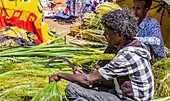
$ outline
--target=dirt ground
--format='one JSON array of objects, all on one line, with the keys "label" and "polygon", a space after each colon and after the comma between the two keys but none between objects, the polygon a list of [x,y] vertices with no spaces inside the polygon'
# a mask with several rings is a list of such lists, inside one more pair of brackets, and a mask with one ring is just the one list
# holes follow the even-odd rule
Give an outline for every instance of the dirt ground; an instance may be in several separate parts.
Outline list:
[{"label": "dirt ground", "polygon": [[48,25],[55,28],[56,30],[56,34],[61,35],[66,35],[67,42],[71,42],[80,44],[84,44],[97,45],[103,45],[101,43],[93,42],[85,40],[78,39],[75,37],[68,35],[69,32],[70,34],[70,27],[73,23],[74,25],[74,20],[70,20],[56,19],[45,19]]}]

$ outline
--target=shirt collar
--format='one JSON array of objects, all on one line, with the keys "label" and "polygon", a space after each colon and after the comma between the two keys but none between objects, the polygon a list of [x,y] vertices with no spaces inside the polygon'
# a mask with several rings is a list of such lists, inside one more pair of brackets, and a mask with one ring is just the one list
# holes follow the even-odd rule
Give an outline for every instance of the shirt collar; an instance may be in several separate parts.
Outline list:
[{"label": "shirt collar", "polygon": [[138,47],[142,47],[141,43],[140,42],[140,41],[135,38],[132,39],[128,41],[128,42],[123,45],[123,47],[132,46]]},{"label": "shirt collar", "polygon": [[139,28],[142,29],[143,29],[148,21],[149,19],[150,21],[150,17],[146,16],[145,17],[141,23],[140,22]]}]

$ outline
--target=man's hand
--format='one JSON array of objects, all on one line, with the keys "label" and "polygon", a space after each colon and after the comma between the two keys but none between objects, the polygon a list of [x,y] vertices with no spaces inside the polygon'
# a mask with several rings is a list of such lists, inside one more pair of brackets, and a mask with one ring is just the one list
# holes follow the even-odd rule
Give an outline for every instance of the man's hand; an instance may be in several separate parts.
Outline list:
[{"label": "man's hand", "polygon": [[85,74],[83,71],[77,68],[75,68],[74,71],[75,74]]},{"label": "man's hand", "polygon": [[49,83],[50,83],[54,81],[58,82],[61,78],[56,74],[55,74],[49,77]]}]

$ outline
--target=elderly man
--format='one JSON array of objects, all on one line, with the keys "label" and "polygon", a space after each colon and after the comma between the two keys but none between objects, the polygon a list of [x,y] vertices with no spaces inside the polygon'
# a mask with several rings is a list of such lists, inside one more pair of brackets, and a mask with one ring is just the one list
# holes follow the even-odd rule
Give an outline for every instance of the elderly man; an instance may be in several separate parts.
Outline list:
[{"label": "elderly man", "polygon": [[[114,58],[109,63],[90,74],[87,74],[80,70],[79,69],[79,74],[70,74],[62,72],[56,74],[49,77],[49,82],[55,81],[59,81],[61,78],[73,82],[68,84],[65,90],[66,95],[69,101],[108,101],[131,100],[142,100],[146,101],[154,98],[154,80],[150,62],[151,57],[149,52],[146,48],[144,44],[142,44],[136,39],[134,37],[138,31],[137,20],[135,16],[127,9],[122,10],[118,10],[112,11],[103,15],[101,22],[105,28],[104,36],[107,38],[108,46],[116,46],[118,50],[119,50]],[[111,88],[115,87],[116,91],[107,91],[96,88],[98,87],[104,87],[109,85]],[[95,85],[95,87],[91,87],[90,85]],[[106,80],[111,82],[109,84]]]},{"label": "elderly man", "polygon": [[[166,57],[165,55],[164,48],[164,44],[163,39],[161,34],[160,25],[158,21],[154,18],[153,18],[146,16],[146,15],[150,8],[152,4],[152,0],[133,0],[132,9],[133,7],[133,12],[135,15],[135,16],[139,18],[138,21],[138,25],[140,29],[138,33],[137,32],[137,36],[136,38],[141,42],[147,45],[152,46],[150,47],[152,51],[151,52],[155,58],[156,59],[160,60],[165,57]],[[154,63],[154,60],[153,61]]]}]

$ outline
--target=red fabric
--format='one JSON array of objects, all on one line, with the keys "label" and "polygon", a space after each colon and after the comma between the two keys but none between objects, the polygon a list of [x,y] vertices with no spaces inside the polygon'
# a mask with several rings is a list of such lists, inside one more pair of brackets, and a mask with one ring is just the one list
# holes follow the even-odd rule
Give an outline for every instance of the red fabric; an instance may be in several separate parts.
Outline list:
[{"label": "red fabric", "polygon": [[65,10],[66,17],[67,15],[68,17],[68,13],[70,8],[68,6]]},{"label": "red fabric", "polygon": [[[23,12],[24,11],[16,10],[15,10],[12,16],[10,16],[12,17],[8,19],[5,17],[9,17],[8,16],[7,12],[6,12],[7,8],[3,9],[5,8],[0,8],[1,12],[0,13],[0,29],[4,26],[8,26],[10,23],[12,26],[16,26],[23,29],[28,31],[29,32],[33,32],[39,36],[39,38],[35,40],[38,44],[44,43],[43,42],[43,38],[41,30],[41,28],[37,28],[35,25],[35,21],[37,18],[37,17],[34,13],[30,13],[27,19],[27,21],[23,21],[18,19],[21,17],[21,16]],[[16,13],[20,15],[18,17],[14,16]],[[5,16],[2,15],[2,11],[3,12],[5,13]],[[31,17],[33,18],[35,19],[31,19]],[[41,23],[42,22],[38,23],[41,24]]]}]

